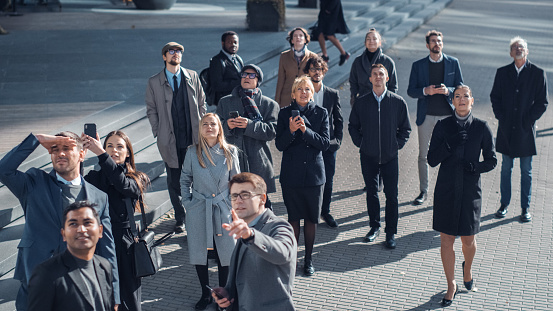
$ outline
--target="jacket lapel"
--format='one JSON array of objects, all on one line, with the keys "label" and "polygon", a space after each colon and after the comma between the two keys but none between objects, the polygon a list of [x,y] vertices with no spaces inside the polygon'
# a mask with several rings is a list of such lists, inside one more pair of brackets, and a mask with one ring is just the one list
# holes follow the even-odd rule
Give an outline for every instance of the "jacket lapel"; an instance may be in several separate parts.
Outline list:
[{"label": "jacket lapel", "polygon": [[93,262],[94,266],[96,275],[101,291],[102,298],[104,306],[106,310],[110,310],[110,303],[111,299],[110,290],[110,284],[108,284],[108,279],[106,275],[106,271],[109,271],[109,268],[103,267],[98,259],[94,255]]},{"label": "jacket lapel", "polygon": [[58,224],[58,228],[62,228],[63,220],[63,214],[64,206],[62,206],[62,199],[61,188],[58,183],[55,170],[52,169],[49,175],[52,180],[50,184],[49,183],[51,198],[53,203],[55,220]]},{"label": "jacket lapel", "polygon": [[68,275],[74,284],[78,291],[84,299],[90,306],[92,308],[94,308],[94,305],[88,292],[86,285],[78,268],[76,264],[75,260],[70,253],[66,250],[62,256],[62,260],[64,264],[68,267]]}]

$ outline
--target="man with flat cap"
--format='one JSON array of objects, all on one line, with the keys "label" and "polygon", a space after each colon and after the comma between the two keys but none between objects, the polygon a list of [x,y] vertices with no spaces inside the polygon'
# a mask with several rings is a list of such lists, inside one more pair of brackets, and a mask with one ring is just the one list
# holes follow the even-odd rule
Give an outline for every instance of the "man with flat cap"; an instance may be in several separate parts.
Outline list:
[{"label": "man with flat cap", "polygon": [[185,210],[181,202],[180,192],[180,174],[187,147],[197,142],[198,138],[199,119],[206,113],[205,96],[198,74],[194,71],[180,67],[184,50],[181,44],[174,42],[169,42],[162,49],[162,56],[166,67],[159,73],[149,78],[145,98],[148,119],[151,125],[153,134],[157,139],[158,148],[166,167],[168,192],[174,209],[176,222],[175,227],[175,232],[179,233],[184,231]]}]

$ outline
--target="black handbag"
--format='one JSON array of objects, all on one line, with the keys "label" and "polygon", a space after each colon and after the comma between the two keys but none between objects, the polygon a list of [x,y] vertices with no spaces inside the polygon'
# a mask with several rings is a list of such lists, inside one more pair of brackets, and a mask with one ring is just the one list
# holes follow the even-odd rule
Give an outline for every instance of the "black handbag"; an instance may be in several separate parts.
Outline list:
[{"label": "black handbag", "polygon": [[136,224],[134,217],[134,212],[130,199],[126,199],[127,211],[131,224],[131,226],[135,240],[131,249],[134,256],[134,274],[136,278],[154,275],[162,265],[162,258],[158,248],[159,244],[160,245],[173,236],[176,232],[171,232],[165,235],[161,238],[157,240],[154,239],[155,233],[147,228],[145,211],[142,196],[139,199],[139,203],[142,215],[142,223],[144,230],[140,235],[137,235]]}]

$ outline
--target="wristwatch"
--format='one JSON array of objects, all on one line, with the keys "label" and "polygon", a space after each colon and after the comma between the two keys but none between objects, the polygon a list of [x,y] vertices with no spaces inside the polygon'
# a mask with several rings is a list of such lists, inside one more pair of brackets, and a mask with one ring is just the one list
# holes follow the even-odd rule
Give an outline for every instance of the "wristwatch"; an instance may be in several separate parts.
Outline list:
[{"label": "wristwatch", "polygon": [[249,242],[253,240],[255,236],[255,232],[254,230],[250,228],[250,237],[249,237],[245,239],[242,240],[245,242]]}]

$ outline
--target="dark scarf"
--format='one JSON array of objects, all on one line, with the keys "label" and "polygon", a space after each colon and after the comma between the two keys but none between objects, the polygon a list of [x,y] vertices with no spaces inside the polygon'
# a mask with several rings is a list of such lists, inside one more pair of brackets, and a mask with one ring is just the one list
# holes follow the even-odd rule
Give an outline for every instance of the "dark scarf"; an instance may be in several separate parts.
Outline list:
[{"label": "dark scarf", "polygon": [[256,97],[261,94],[258,88],[251,90],[244,90],[241,86],[238,91],[242,102],[245,112],[250,120],[255,121],[263,121],[263,117],[262,117],[254,99],[254,95]]}]

